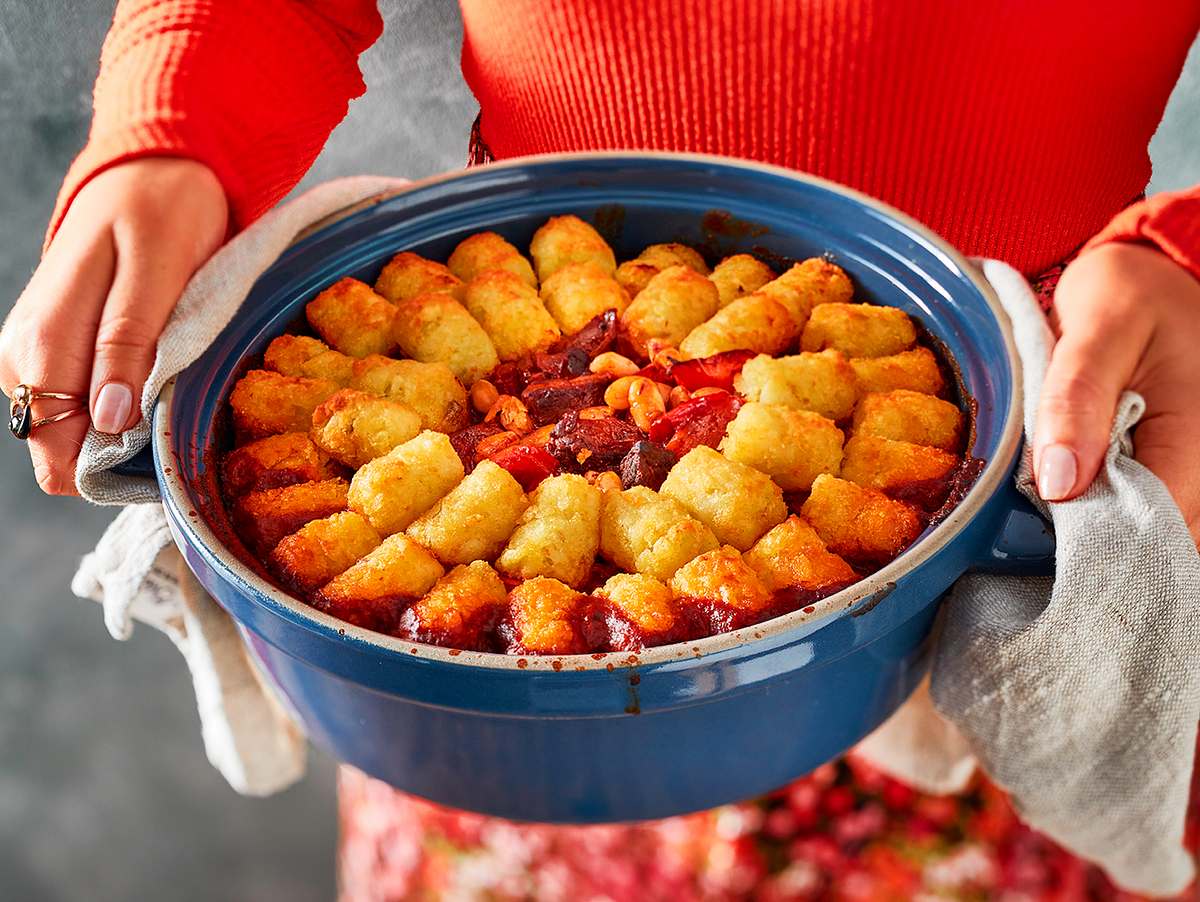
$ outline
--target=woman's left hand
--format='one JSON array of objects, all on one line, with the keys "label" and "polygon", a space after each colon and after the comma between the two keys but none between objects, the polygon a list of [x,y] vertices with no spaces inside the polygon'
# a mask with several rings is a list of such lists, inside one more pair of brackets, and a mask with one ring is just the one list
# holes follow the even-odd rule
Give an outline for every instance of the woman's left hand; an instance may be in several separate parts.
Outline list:
[{"label": "woman's left hand", "polygon": [[1054,302],[1055,324],[1059,336],[1046,377],[1039,406],[1034,439],[1034,470],[1040,495],[1049,502],[1074,498],[1088,487],[1102,465],[1118,400],[1124,388],[1135,390],[1145,398],[1147,409],[1134,434],[1135,456],[1166,484],[1183,514],[1194,539],[1200,544],[1200,351],[1200,281],[1160,251],[1148,245],[1114,242],[1087,250],[1066,268],[1056,289]]}]

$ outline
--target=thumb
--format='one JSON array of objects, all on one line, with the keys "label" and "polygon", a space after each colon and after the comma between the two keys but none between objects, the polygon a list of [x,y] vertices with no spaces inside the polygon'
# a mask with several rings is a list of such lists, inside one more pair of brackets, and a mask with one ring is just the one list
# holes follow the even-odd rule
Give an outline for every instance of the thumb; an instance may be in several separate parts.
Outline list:
[{"label": "thumb", "polygon": [[1033,462],[1038,492],[1045,501],[1060,501],[1075,497],[1091,484],[1104,460],[1116,406],[1123,389],[1129,384],[1146,342],[1130,334],[1130,325],[1115,314],[1103,312],[1103,303],[1088,304],[1087,315],[1062,322],[1062,334],[1052,354],[1039,401],[1034,438]]}]

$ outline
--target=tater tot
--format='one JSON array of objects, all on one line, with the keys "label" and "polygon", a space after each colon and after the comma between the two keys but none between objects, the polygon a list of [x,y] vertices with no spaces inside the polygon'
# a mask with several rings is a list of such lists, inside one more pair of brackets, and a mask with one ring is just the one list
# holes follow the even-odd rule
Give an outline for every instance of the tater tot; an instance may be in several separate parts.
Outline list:
[{"label": "tater tot", "polygon": [[616,310],[619,316],[630,303],[624,289],[598,265],[591,261],[566,265],[549,277],[541,287],[540,298],[565,335],[574,335],[596,316],[610,309]]},{"label": "tater tot", "polygon": [[364,518],[353,512],[347,511],[309,522],[296,532],[281,539],[269,555],[269,562],[283,582],[302,593],[309,593],[328,582],[379,545],[382,538]]},{"label": "tater tot", "polygon": [[930,395],[902,389],[889,392],[864,394],[856,406],[853,419],[853,431],[855,435],[868,435],[935,447],[952,453],[961,449],[964,427],[963,412],[953,404]]},{"label": "tater tot", "polygon": [[330,350],[329,346],[317,338],[290,334],[284,334],[272,340],[264,353],[264,368],[286,375],[298,376],[303,375],[302,368],[307,361]]},{"label": "tater tot", "polygon": [[840,420],[850,415],[858,395],[855,373],[847,359],[837,351],[828,350],[777,358],[761,355],[747,362],[735,379],[735,388],[748,399],[767,404],[778,404],[801,410],[809,410],[833,420]]},{"label": "tater tot", "polygon": [[317,595],[318,606],[340,617],[361,623],[367,618],[362,616],[383,603],[422,597],[444,573],[443,566],[425,549],[401,532],[385,538],[380,544],[325,585]]},{"label": "tater tot", "polygon": [[420,419],[423,428],[448,433],[454,432],[468,425],[469,413],[467,392],[447,364],[439,362],[427,363],[414,360],[397,360],[375,355],[356,362],[351,383],[353,388],[400,402],[414,411]]},{"label": "tater tot", "polygon": [[676,607],[671,590],[662,582],[646,574],[632,573],[619,573],[612,575],[595,594],[607,600],[638,629],[649,635],[661,634],[673,629],[677,621]]},{"label": "tater tot", "polygon": [[393,257],[383,268],[375,284],[375,291],[394,304],[429,292],[442,292],[460,300],[465,289],[465,282],[457,276],[444,264],[430,260],[411,252],[401,252]]},{"label": "tater tot", "polygon": [[308,321],[323,339],[336,350],[353,357],[361,358],[370,354],[384,354],[395,345],[392,322],[395,311],[394,306],[360,280],[344,277],[317,295],[305,308]]},{"label": "tater tot", "polygon": [[342,478],[330,478],[321,480],[253,491],[239,498],[232,507],[232,517],[242,538],[260,554],[269,551],[285,536],[291,534],[310,521],[326,517],[347,508],[348,483]]},{"label": "tater tot", "polygon": [[824,258],[813,257],[794,265],[779,277],[778,281],[801,294],[809,311],[826,303],[849,302],[853,295],[853,285],[849,277],[842,268]]},{"label": "tater tot", "polygon": [[445,564],[462,564],[481,559],[495,559],[512,533],[528,503],[520,483],[504,469],[490,460],[484,460],[435,505],[415,519],[407,528],[408,535],[431,551]]},{"label": "tater tot", "polygon": [[447,294],[434,292],[419,295],[397,303],[393,325],[394,336],[402,351],[411,358],[425,363],[444,362],[464,385],[469,385],[491,372],[499,363],[496,349],[485,330],[463,305]]},{"label": "tater tot", "polygon": [[852,293],[852,286],[846,274],[837,266],[821,258],[811,258],[793,266],[772,281],[762,286],[757,292],[771,297],[788,308],[798,332],[804,328],[815,306],[834,301],[849,301]]},{"label": "tater tot", "polygon": [[775,279],[777,274],[766,264],[749,254],[736,254],[722,260],[713,270],[709,277],[717,287],[721,307],[725,307],[738,298],[756,291]]},{"label": "tater tot", "polygon": [[649,263],[638,260],[629,260],[618,266],[614,274],[614,279],[625,292],[629,299],[635,299],[651,280],[660,272],[659,268]]},{"label": "tater tot", "polygon": [[699,599],[718,602],[739,611],[751,613],[764,609],[771,602],[771,594],[756,572],[744,559],[739,550],[729,545],[724,545],[718,549],[700,555],[681,567],[670,580],[670,588],[677,599]]},{"label": "tater tot", "polygon": [[780,488],[765,474],[744,464],[731,460],[712,448],[702,445],[688,452],[672,467],[660,489],[662,494],[679,502],[694,516],[711,529],[718,541],[745,551],[770,528],[786,518],[787,510]]},{"label": "tater tot", "polygon": [[871,358],[851,358],[849,362],[854,372],[861,393],[871,392],[878,393],[902,389],[933,395],[941,395],[945,389],[945,382],[935,356],[927,347],[918,347],[890,356]]},{"label": "tater tot", "polygon": [[664,582],[681,566],[699,554],[719,546],[711,530],[687,511],[681,504],[648,488],[639,486],[605,495],[602,505],[600,551],[608,560],[627,571],[642,573]]},{"label": "tater tot", "polygon": [[817,591],[838,589],[856,581],[857,575],[846,561],[829,550],[818,534],[808,522],[793,515],[766,533],[744,556],[745,561],[754,569],[768,589],[773,592],[789,588]]},{"label": "tater tot", "polygon": [[679,265],[686,266],[703,275],[709,274],[709,268],[700,253],[689,246],[677,243],[649,245],[634,259],[621,264],[616,270],[615,279],[625,290],[630,298],[636,297],[652,278],[664,269]]},{"label": "tater tot", "polygon": [[530,496],[530,504],[497,561],[497,569],[513,578],[527,579],[537,576],[552,577],[578,589],[589,576],[599,546],[601,491],[581,476],[565,474],[548,478],[541,482]]},{"label": "tater tot", "polygon": [[632,346],[641,354],[646,354],[648,342],[654,338],[675,348],[695,328],[711,317],[718,310],[718,298],[716,286],[704,276],[685,266],[672,266],[658,273],[637,296],[621,316],[621,323]]},{"label": "tater tot", "polygon": [[775,300],[764,294],[753,294],[738,299],[721,309],[707,321],[695,327],[679,345],[679,350],[689,357],[698,358],[738,349],[750,350],[768,354],[777,354],[792,344],[798,332],[787,309]]},{"label": "tater tot", "polygon": [[484,272],[496,269],[505,270],[517,276],[530,287],[537,288],[538,282],[530,263],[517,248],[496,233],[491,231],[473,234],[459,243],[449,257],[447,264],[451,272],[464,283],[468,283]]},{"label": "tater tot", "polygon": [[290,432],[266,437],[240,446],[226,455],[222,469],[222,484],[227,494],[235,498],[247,492],[327,479],[338,475],[340,469],[323,450],[317,447],[306,433]]},{"label": "tater tot", "polygon": [[703,275],[709,275],[709,268],[702,255],[695,249],[685,244],[679,243],[663,243],[650,245],[643,249],[636,259],[656,267],[659,271],[677,265],[684,265]]},{"label": "tater tot", "polygon": [[513,635],[509,652],[523,651],[540,654],[570,654],[585,651],[585,646],[576,624],[576,614],[586,597],[557,580],[544,577],[535,577],[520,584],[511,591],[509,598]]},{"label": "tater tot", "polygon": [[351,389],[343,389],[330,397],[314,411],[311,432],[312,440],[333,458],[355,469],[417,435],[422,429],[421,419],[411,408],[398,401]]},{"label": "tater tot", "polygon": [[412,639],[466,649],[480,650],[487,630],[507,606],[508,592],[499,576],[487,562],[477,561],[469,564],[456,566],[434,584],[423,597],[404,612],[399,623],[402,634]]},{"label": "tater tot", "polygon": [[542,303],[536,291],[514,274],[504,270],[490,270],[480,275],[469,284],[465,294],[464,303],[470,315],[478,321],[490,339],[501,361],[510,361],[547,348],[562,335],[558,325]]},{"label": "tater tot", "polygon": [[574,263],[592,261],[601,267],[606,274],[613,274],[616,268],[615,256],[611,248],[594,228],[575,215],[550,217],[535,233],[530,244],[530,253],[533,258],[539,280],[543,282],[564,266]]},{"label": "tater tot", "polygon": [[352,477],[349,493],[349,507],[361,514],[382,534],[389,535],[405,529],[419,516],[431,508],[463,479],[464,471],[461,460],[445,434],[427,430],[384,455],[364,464]]},{"label": "tater tot", "polygon": [[907,487],[919,491],[930,483],[936,484],[945,479],[958,463],[958,456],[937,448],[867,435],[855,435],[846,443],[845,454],[840,474],[844,479],[889,493],[900,491]]},{"label": "tater tot", "polygon": [[810,411],[797,410],[786,406],[750,402],[743,405],[729,426],[718,448],[728,459],[744,464],[768,475],[778,486],[787,491],[808,490],[817,476],[823,473],[837,474],[842,460],[843,433],[832,420]]},{"label": "tater tot", "polygon": [[264,353],[264,368],[289,376],[298,376],[330,380],[344,386],[349,385],[356,359],[328,347],[324,342],[311,337],[286,334],[273,339]]},{"label": "tater tot", "polygon": [[830,550],[852,563],[870,565],[886,563],[911,544],[923,530],[922,520],[910,505],[889,498],[881,492],[834,476],[822,475],[815,480],[809,497],[801,508],[800,514],[817,532]]},{"label": "tater tot", "polygon": [[909,316],[898,308],[868,304],[826,303],[814,309],[803,331],[800,348],[805,351],[817,351],[829,348],[837,350],[849,357],[876,357],[889,356],[911,348],[916,342],[916,331]]},{"label": "tater tot", "polygon": [[249,370],[233,387],[229,400],[235,428],[240,437],[255,438],[286,432],[308,432],[313,412],[318,405],[339,389],[339,384],[328,380],[288,376],[265,370]]}]

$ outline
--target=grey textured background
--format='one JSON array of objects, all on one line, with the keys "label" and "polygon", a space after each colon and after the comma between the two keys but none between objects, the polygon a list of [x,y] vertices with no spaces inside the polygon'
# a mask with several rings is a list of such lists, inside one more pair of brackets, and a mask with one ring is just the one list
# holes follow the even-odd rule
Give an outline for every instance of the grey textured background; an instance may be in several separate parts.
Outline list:
[{"label": "grey textured background", "polygon": [[[93,544],[112,512],[41,495],[31,481],[23,448],[14,441],[0,441],[0,483],[5,504],[0,536],[0,793],[0,898],[28,900],[310,900],[332,898],[335,828],[332,764],[316,756],[304,783],[269,801],[242,800],[230,791],[203,758],[187,672],[169,642],[143,628],[124,646],[108,639],[95,606],[71,598],[67,586],[76,561]],[[36,264],[42,232],[62,173],[85,138],[99,46],[111,15],[112,3],[71,0],[0,0],[0,306],[5,312]],[[359,172],[420,176],[461,165],[475,106],[457,71],[461,29],[456,6],[447,0],[384,2],[388,31],[363,60],[370,93],[356,103],[306,181]],[[1151,149],[1156,167],[1152,189],[1165,190],[1200,182],[1200,44],[1196,46]]]}]

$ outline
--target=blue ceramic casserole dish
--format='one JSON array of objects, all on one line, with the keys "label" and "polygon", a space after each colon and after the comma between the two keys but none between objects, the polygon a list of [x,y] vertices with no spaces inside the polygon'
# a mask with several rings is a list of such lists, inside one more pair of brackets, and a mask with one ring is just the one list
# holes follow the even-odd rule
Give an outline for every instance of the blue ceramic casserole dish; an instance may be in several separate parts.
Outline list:
[{"label": "blue ceramic casserole dish", "polygon": [[[927,671],[931,626],[945,590],[970,567],[1030,572],[1047,568],[1053,544],[1011,485],[1021,437],[1020,367],[1008,325],[989,286],[969,263],[934,235],[894,210],[840,186],[771,166],[697,155],[602,153],[525,158],[423,181],[314,231],[290,248],[257,282],[238,316],[204,355],[165,389],[154,416],[154,466],[175,540],[202,584],[239,624],[253,654],[293,706],[312,740],[336,757],[396,786],[440,803],[515,819],[583,823],[655,818],[701,809],[773,789],[838,755],[882,722],[910,694]],[[230,535],[211,475],[220,447],[220,415],[233,382],[315,293],[345,274],[372,281],[385,260],[401,249],[443,260],[458,241],[477,230],[494,229],[522,248],[545,218],[570,211],[602,225],[623,260],[654,241],[685,241],[720,255],[745,250],[776,259],[828,254],[851,274],[862,297],[902,308],[922,323],[955,359],[975,413],[972,455],[987,462],[957,508],[889,566],[815,606],[729,634],[627,654],[519,658],[418,645],[362,630],[323,615],[275,588],[231,552],[223,536]]]}]

